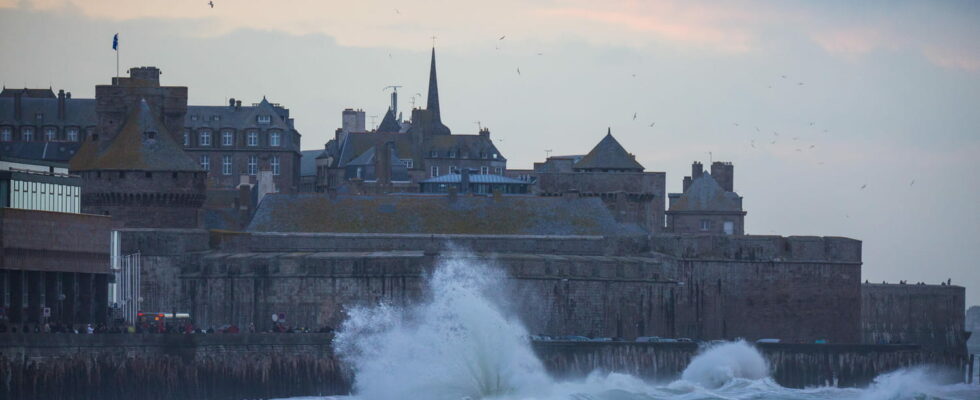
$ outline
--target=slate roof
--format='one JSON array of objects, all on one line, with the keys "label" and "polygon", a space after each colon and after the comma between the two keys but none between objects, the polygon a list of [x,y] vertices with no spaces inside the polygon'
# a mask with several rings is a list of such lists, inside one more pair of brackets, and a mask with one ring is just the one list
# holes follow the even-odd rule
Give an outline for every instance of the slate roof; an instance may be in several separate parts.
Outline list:
[{"label": "slate roof", "polygon": [[412,135],[407,134],[391,133],[369,132],[371,133],[350,133],[344,136],[344,140],[340,147],[340,154],[336,161],[336,166],[343,167],[347,165],[355,159],[361,157],[365,152],[378,146],[382,146],[388,142],[394,142],[397,157],[401,159],[413,159],[414,166],[420,166],[421,162],[418,151],[416,152]]},{"label": "slate roof", "polygon": [[[439,157],[446,157],[446,153],[450,151],[456,152],[458,158],[481,159],[480,153],[486,154],[486,159],[504,161],[506,160],[487,136],[454,134],[454,135],[427,136],[423,143],[425,153],[424,154],[427,158],[432,150],[439,152]],[[497,154],[498,158],[493,159],[491,154]]]},{"label": "slate roof", "polygon": [[645,168],[636,161],[632,154],[628,153],[616,139],[611,134],[611,129],[604,138],[584,157],[574,165],[574,169],[579,170],[592,170],[596,169],[609,170],[634,170],[642,172]]},{"label": "slate roof", "polygon": [[338,195],[334,198],[320,194],[272,194],[264,198],[247,230],[254,232],[309,232],[463,234],[595,235],[615,236],[620,235],[643,234],[643,230],[634,224],[618,224],[600,199],[594,197],[573,199],[554,197],[520,196],[459,196],[452,202],[447,195],[408,195],[364,196]]},{"label": "slate roof", "polygon": [[44,89],[34,88],[8,88],[4,87],[0,93],[0,97],[13,97],[19,93],[25,98],[57,98],[51,88]]},{"label": "slate roof", "polygon": [[[184,126],[191,129],[206,128],[217,130],[224,128],[230,128],[238,130],[250,128],[273,129],[278,129],[286,131],[292,129],[288,120],[285,109],[274,107],[264,96],[262,101],[255,105],[249,106],[243,106],[239,108],[228,106],[198,106],[190,105],[185,116]],[[268,115],[272,117],[269,124],[257,124],[258,115]],[[213,118],[217,116],[217,121]]]},{"label": "slate roof", "polygon": [[5,157],[10,157],[25,160],[39,160],[67,164],[71,158],[78,150],[82,143],[75,142],[5,142],[0,144],[0,153]]},{"label": "slate roof", "polygon": [[381,123],[376,130],[379,132],[393,132],[395,133],[400,132],[401,128],[400,124],[398,122],[393,110],[389,108],[384,117]]},{"label": "slate roof", "polygon": [[[52,126],[65,127],[63,126],[93,127],[97,125],[97,117],[95,109],[96,99],[65,99],[65,119],[58,119],[58,98],[41,98],[25,97],[21,99],[22,109],[21,120],[17,120],[15,114],[15,99],[11,97],[0,97],[0,125],[21,125]],[[35,133],[35,138],[44,133],[39,131]],[[36,118],[37,114],[43,114],[43,119]]]},{"label": "slate roof", "polygon": [[[473,183],[510,184],[519,184],[526,185],[528,182],[503,176],[491,174],[469,174],[469,181]],[[461,174],[457,174],[453,173],[427,179],[418,183],[461,183]]]},{"label": "slate roof", "polygon": [[325,150],[319,149],[317,150],[305,150],[301,151],[300,168],[300,176],[316,176],[316,160],[320,155],[324,153]]},{"label": "slate roof", "polygon": [[669,212],[701,211],[720,212],[742,212],[741,202],[739,196],[733,192],[726,192],[710,174],[706,173],[692,182],[687,191],[683,193],[679,199],[669,208]]},{"label": "slate roof", "polygon": [[[103,145],[99,141],[86,140],[77,154],[70,162],[70,171],[99,170],[179,171],[202,171],[201,167],[179,146],[144,99],[131,110],[117,135],[110,143]],[[151,140],[145,137],[145,132],[156,132]]]}]

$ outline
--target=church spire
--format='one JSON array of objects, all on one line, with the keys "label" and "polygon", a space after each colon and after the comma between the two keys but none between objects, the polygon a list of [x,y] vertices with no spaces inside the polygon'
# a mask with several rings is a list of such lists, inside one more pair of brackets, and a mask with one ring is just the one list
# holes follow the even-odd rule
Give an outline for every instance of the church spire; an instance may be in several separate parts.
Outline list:
[{"label": "church spire", "polygon": [[441,123],[440,111],[438,93],[434,47],[433,46],[431,58],[429,83],[427,101],[427,109],[431,112],[433,121],[436,122]]}]

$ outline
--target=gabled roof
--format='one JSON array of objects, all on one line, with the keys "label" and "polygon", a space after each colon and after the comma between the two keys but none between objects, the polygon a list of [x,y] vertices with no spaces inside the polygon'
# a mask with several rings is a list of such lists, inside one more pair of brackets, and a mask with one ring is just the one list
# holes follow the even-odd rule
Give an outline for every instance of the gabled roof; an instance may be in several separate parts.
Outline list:
[{"label": "gabled roof", "polygon": [[636,161],[632,154],[628,153],[616,139],[611,134],[611,129],[604,138],[584,157],[575,164],[573,168],[577,170],[633,170],[642,172],[645,168]]},{"label": "gabled roof", "polygon": [[57,98],[51,88],[44,89],[36,88],[8,88],[4,87],[0,93],[0,97],[13,97],[18,94],[19,94],[25,98]]},{"label": "gabled roof", "polygon": [[384,117],[381,123],[376,130],[379,132],[391,132],[395,133],[400,132],[401,128],[400,124],[398,122],[393,110],[389,108]]},{"label": "gabled roof", "polygon": [[[238,130],[250,128],[273,129],[280,129],[286,131],[291,129],[284,115],[274,106],[263,97],[262,101],[255,105],[238,107],[226,106],[198,106],[190,105],[185,116],[184,126],[191,129],[210,128],[217,130],[224,128],[229,128]],[[272,118],[269,124],[258,124],[257,119],[258,115],[267,115]],[[217,121],[213,117],[218,117]]]},{"label": "gabled roof", "polygon": [[699,211],[720,212],[741,212],[742,210],[740,198],[735,192],[726,192],[710,174],[706,173],[693,181],[687,191],[682,194],[669,208],[669,212]]},{"label": "gabled roof", "polygon": [[[179,171],[202,171],[201,167],[178,145],[154,111],[150,108],[145,99],[142,99],[139,104],[130,111],[121,129],[112,140],[101,149],[100,142],[89,139],[85,141],[77,155],[70,161],[70,171],[97,170]],[[153,131],[152,139],[146,134]]]},{"label": "gabled roof", "polygon": [[420,160],[418,159],[412,135],[407,134],[370,132],[371,133],[350,133],[344,136],[343,142],[340,146],[338,159],[336,161],[336,167],[344,167],[361,156],[370,149],[388,142],[394,142],[395,146],[395,152],[398,158],[403,159],[412,159],[414,164],[418,169],[421,165]]},{"label": "gabled roof", "polygon": [[645,233],[637,225],[618,223],[599,198],[594,197],[571,199],[555,197],[521,196],[459,196],[452,202],[446,195],[407,195],[361,196],[339,195],[334,197],[318,194],[272,194],[266,196],[260,204],[247,230],[255,232],[310,232],[379,233],[470,234],[587,235],[619,236]]},{"label": "gabled roof", "polygon": [[[78,99],[74,98],[65,100],[65,119],[58,119],[58,98],[46,98],[24,97],[21,101],[22,108],[20,121],[15,115],[14,98],[10,97],[0,97],[0,125],[21,125],[54,126],[62,127],[66,126],[91,127],[97,125],[97,115],[95,109],[96,103],[95,99]],[[35,138],[44,133],[35,131]],[[38,114],[42,115],[43,119],[37,119]]]}]

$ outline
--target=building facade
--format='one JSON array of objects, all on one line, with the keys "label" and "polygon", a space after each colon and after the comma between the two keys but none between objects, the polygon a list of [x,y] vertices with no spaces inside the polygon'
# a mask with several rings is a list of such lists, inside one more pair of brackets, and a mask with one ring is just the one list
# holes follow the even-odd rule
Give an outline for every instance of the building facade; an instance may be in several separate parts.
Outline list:
[{"label": "building facade", "polygon": [[662,232],[664,223],[665,185],[665,172],[645,172],[644,167],[637,162],[632,154],[626,151],[612,135],[610,130],[607,134],[586,156],[561,156],[549,157],[544,163],[535,163],[534,170],[531,175],[519,174],[518,178],[534,181],[534,193],[541,196],[579,196],[600,198],[620,222],[635,224],[650,233]]},{"label": "building facade", "polygon": [[745,235],[744,218],[746,213],[742,208],[742,197],[733,191],[733,164],[726,162],[714,162],[711,166],[711,174],[705,173],[701,162],[693,162],[692,167],[692,175],[683,178],[683,193],[673,193],[669,195],[670,200],[667,212],[667,231],[672,233],[687,234],[704,234]]},{"label": "building facade", "polygon": [[160,86],[158,69],[154,67],[131,68],[129,78],[113,78],[113,84],[96,86],[99,125],[70,161],[69,170],[82,177],[81,208],[83,213],[111,216],[125,227],[158,228],[194,228],[199,226],[199,213],[205,199],[206,172],[181,148],[172,129],[181,130],[186,106],[186,87],[174,87]]},{"label": "building facade", "polygon": [[25,143],[42,142],[79,143],[94,131],[97,124],[94,99],[73,99],[70,93],[60,89],[57,95],[50,89],[12,89],[4,88],[0,95],[0,143],[17,142]]},{"label": "building facade", "polygon": [[280,192],[291,193],[299,190],[300,180],[300,134],[294,127],[294,121],[289,115],[289,110],[264,98],[251,106],[243,106],[241,101],[232,98],[227,106],[189,106],[184,121],[181,142],[185,150],[208,174],[208,184],[210,188],[231,189],[241,184],[241,175],[248,175],[251,184],[256,184],[259,171],[266,170],[271,171],[276,187]]},{"label": "building facade", "polygon": [[317,157],[316,191],[322,192],[332,190],[371,193],[402,192],[415,192],[419,190],[419,181],[448,174],[459,174],[462,169],[469,169],[481,174],[505,175],[507,160],[494,145],[488,128],[481,127],[476,135],[453,134],[441,120],[434,48],[431,60],[426,109],[416,108],[411,111],[411,121],[400,121],[397,109],[397,94],[392,93],[392,102],[380,125],[375,130],[365,131],[363,110],[343,110],[343,126],[335,132],[335,138],[326,143],[323,153]]}]

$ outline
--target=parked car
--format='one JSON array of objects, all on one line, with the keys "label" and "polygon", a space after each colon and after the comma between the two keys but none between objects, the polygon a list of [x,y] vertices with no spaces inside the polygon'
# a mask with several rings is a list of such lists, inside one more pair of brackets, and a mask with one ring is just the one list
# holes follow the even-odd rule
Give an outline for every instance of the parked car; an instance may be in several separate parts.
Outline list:
[{"label": "parked car", "polygon": [[759,339],[755,342],[758,343],[780,343],[781,341],[780,339],[774,338],[762,338],[764,339]]},{"label": "parked car", "polygon": [[558,340],[571,341],[590,341],[590,339],[586,337],[582,336],[578,336],[572,335],[574,336],[564,336],[559,338]]},{"label": "parked car", "polygon": [[640,336],[635,339],[635,342],[658,342],[661,338],[657,336]]},{"label": "parked car", "polygon": [[613,341],[613,339],[608,337],[594,337],[596,338],[592,338],[591,341],[596,342],[609,342]]}]

